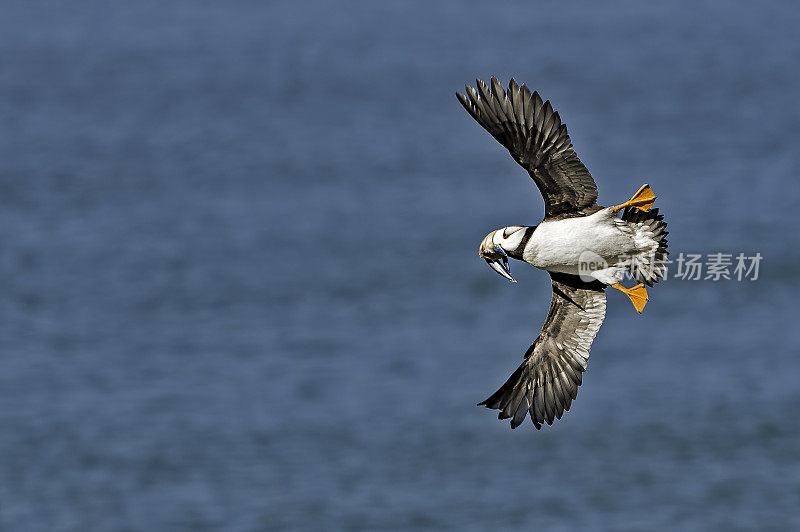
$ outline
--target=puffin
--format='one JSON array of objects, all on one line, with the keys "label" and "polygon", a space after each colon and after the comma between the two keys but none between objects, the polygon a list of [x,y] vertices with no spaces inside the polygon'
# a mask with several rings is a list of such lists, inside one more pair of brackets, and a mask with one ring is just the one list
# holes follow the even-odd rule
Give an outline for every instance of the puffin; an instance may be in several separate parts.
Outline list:
[{"label": "puffin", "polygon": [[[605,317],[606,305],[606,288],[610,286],[628,297],[639,314],[649,300],[647,289],[664,277],[667,263],[667,224],[654,206],[656,196],[646,183],[627,201],[609,208],[597,204],[598,191],[595,181],[574,150],[566,127],[549,101],[543,101],[539,94],[511,79],[507,90],[492,76],[489,86],[478,78],[475,89],[467,84],[465,96],[456,92],[458,100],[472,117],[497,140],[528,173],[544,198],[544,218],[537,226],[515,225],[494,230],[480,242],[479,254],[493,270],[513,283],[508,258],[525,262],[550,274],[552,287],[551,303],[541,332],[524,354],[523,362],[497,391],[478,405],[499,411],[498,419],[509,419],[512,430],[529,417],[537,430],[560,419],[576,398],[593,341]],[[629,280],[637,284],[629,289],[622,285]]]}]

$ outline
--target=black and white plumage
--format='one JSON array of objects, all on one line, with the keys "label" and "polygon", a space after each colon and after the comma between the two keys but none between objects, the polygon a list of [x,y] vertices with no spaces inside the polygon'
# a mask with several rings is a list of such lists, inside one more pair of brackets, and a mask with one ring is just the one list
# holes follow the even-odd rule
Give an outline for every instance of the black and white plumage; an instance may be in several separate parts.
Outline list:
[{"label": "black and white plumage", "polygon": [[[655,198],[646,184],[627,203],[606,209],[596,203],[598,194],[595,182],[573,149],[566,127],[548,101],[544,102],[538,94],[511,80],[507,92],[493,76],[490,87],[478,79],[476,88],[466,87],[466,95],[456,95],[468,112],[508,150],[516,162],[526,169],[542,194],[545,205],[545,218],[538,226],[510,226],[491,232],[481,243],[479,253],[494,270],[513,282],[508,266],[509,256],[550,272],[553,292],[550,308],[541,333],[525,354],[524,361],[499,390],[480,404],[499,411],[500,420],[510,418],[512,428],[519,426],[528,414],[537,429],[560,418],[577,396],[591,345],[605,317],[606,303],[605,287],[611,285],[627,294],[640,313],[648,299],[643,284],[650,286],[665,274],[667,226],[657,209],[650,209]],[[628,290],[619,284],[628,271],[641,285]],[[587,271],[580,270],[587,256],[601,266]],[[621,218],[615,213],[624,208]]]}]

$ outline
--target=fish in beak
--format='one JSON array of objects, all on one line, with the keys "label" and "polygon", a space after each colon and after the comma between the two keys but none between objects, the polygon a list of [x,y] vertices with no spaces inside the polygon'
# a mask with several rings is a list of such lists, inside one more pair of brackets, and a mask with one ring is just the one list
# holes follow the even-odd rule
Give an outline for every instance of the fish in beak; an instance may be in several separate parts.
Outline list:
[{"label": "fish in beak", "polygon": [[511,276],[507,254],[501,246],[495,245],[493,249],[490,250],[486,249],[481,250],[480,256],[485,259],[488,265],[494,270],[502,276],[514,283],[517,281]]}]

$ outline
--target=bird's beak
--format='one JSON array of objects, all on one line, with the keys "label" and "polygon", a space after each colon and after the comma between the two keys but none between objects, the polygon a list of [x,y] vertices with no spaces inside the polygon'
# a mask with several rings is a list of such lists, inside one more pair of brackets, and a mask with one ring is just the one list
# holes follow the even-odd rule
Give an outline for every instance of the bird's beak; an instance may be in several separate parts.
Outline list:
[{"label": "bird's beak", "polygon": [[498,245],[492,251],[486,250],[482,251],[481,255],[486,261],[489,266],[498,273],[510,281],[516,283],[516,280],[511,275],[507,255],[504,249]]}]

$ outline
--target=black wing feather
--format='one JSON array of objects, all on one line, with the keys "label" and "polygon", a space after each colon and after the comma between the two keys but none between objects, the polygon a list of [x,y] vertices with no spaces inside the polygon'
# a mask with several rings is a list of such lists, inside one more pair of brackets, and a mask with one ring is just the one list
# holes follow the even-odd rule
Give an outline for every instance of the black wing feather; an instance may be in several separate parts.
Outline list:
[{"label": "black wing feather", "polygon": [[523,362],[500,389],[480,404],[499,411],[499,419],[511,419],[512,428],[519,426],[528,412],[537,430],[545,423],[551,425],[555,419],[561,419],[564,411],[568,411],[582,381],[582,374],[585,370],[591,344],[605,317],[606,299],[603,285],[598,282],[586,283],[576,276],[551,272],[553,292],[552,302],[541,333],[526,352]]},{"label": "black wing feather", "polygon": [[527,170],[542,194],[545,202],[545,219],[583,216],[601,209],[595,202],[597,198],[597,187],[590,174],[573,149],[566,127],[548,101],[544,102],[536,91],[532,93],[524,83],[520,88],[512,78],[507,93],[496,79],[492,76],[490,87],[480,80],[476,80],[476,89],[466,86],[466,96],[457,93],[457,97],[466,110],[510,152],[515,161]]}]

